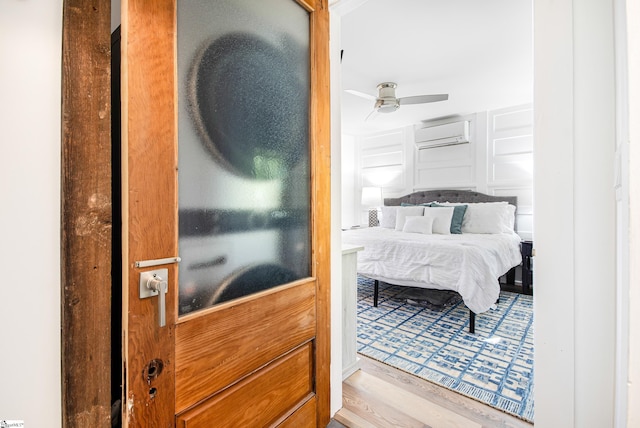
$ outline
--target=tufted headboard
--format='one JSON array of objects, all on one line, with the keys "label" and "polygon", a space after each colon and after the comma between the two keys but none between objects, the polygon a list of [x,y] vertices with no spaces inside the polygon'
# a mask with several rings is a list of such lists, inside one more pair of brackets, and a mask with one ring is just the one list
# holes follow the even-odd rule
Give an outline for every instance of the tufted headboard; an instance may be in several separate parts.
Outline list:
[{"label": "tufted headboard", "polygon": [[[517,196],[493,196],[473,191],[463,190],[427,190],[415,192],[398,198],[384,198],[384,206],[399,206],[404,203],[414,205],[436,201],[442,202],[461,203],[496,202],[500,202],[505,201],[516,207],[517,213]],[[517,221],[515,225],[517,231]]]},{"label": "tufted headboard", "polygon": [[458,203],[498,202],[505,201],[517,208],[517,196],[493,196],[473,191],[463,190],[428,190],[415,192],[398,198],[384,198],[384,206],[398,206],[403,203],[412,204],[417,204],[435,201]]}]

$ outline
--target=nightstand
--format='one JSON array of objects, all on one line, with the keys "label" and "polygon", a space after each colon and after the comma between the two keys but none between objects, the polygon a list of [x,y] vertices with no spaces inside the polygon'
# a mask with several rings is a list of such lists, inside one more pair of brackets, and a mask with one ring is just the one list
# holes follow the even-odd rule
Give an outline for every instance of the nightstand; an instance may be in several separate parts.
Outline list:
[{"label": "nightstand", "polygon": [[523,294],[532,294],[533,276],[533,266],[532,262],[533,250],[533,241],[523,241],[521,242],[522,268],[522,290]]},{"label": "nightstand", "polygon": [[357,253],[365,248],[363,246],[343,245],[342,248],[342,366],[343,380],[355,372],[359,367],[359,359],[357,356]]}]

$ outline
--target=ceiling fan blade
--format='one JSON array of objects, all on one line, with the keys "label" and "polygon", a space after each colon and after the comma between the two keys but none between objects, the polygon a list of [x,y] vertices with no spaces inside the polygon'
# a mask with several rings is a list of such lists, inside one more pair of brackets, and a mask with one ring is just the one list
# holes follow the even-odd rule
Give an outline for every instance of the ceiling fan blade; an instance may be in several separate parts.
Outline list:
[{"label": "ceiling fan blade", "polygon": [[367,122],[371,119],[377,117],[378,115],[378,113],[376,109],[374,109],[365,117],[364,121]]},{"label": "ceiling fan blade", "polygon": [[431,95],[424,95],[405,97],[398,99],[400,105],[416,104],[423,103],[427,103],[448,100],[448,94],[435,94]]},{"label": "ceiling fan blade", "polygon": [[364,98],[375,101],[377,98],[374,96],[361,92],[354,90],[348,89],[344,91],[350,94]]}]

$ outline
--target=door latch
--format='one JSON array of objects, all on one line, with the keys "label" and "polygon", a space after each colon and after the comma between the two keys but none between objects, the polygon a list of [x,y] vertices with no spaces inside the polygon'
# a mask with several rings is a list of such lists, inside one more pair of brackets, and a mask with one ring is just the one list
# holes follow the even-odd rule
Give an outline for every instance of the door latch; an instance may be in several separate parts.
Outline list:
[{"label": "door latch", "polygon": [[168,269],[158,269],[153,271],[141,272],[140,276],[139,290],[141,299],[157,296],[158,306],[158,316],[159,326],[162,327],[166,325],[166,300],[165,295],[168,291]]}]

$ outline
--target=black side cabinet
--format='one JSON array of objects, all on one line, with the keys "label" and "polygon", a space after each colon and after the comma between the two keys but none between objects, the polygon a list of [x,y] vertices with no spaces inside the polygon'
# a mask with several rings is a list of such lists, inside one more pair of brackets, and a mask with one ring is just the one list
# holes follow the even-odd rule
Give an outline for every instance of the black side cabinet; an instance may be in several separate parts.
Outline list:
[{"label": "black side cabinet", "polygon": [[521,241],[522,267],[522,282],[523,294],[532,294],[533,276],[532,251],[533,252],[533,241]]}]

